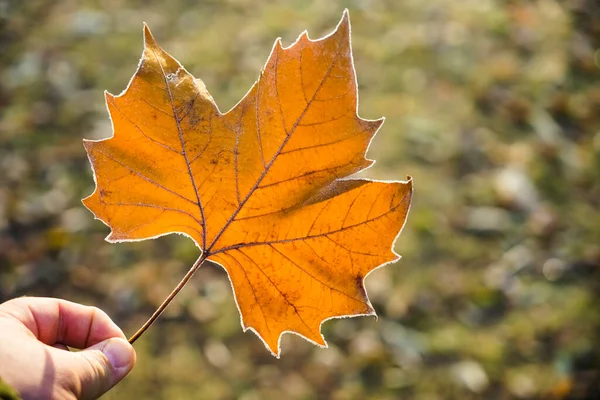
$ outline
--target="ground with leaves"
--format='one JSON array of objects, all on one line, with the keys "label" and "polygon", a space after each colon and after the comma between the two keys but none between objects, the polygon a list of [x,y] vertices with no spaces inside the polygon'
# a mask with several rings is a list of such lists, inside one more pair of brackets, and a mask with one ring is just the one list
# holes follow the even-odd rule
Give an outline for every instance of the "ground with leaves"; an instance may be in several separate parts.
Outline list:
[{"label": "ground with leaves", "polygon": [[0,300],[23,294],[57,296],[102,307],[130,334],[146,319],[195,260],[197,249],[184,237],[167,237],[148,242],[111,245],[103,241],[109,230],[81,206],[80,199],[92,191],[93,183],[81,139],[110,136],[102,90],[119,93],[136,68],[143,20],[147,22],[160,42],[196,76],[200,76],[224,111],[234,105],[256,78],[277,35],[288,45],[306,28],[316,37],[332,30],[345,6],[350,10],[362,118],[388,117],[368,154],[379,161],[366,176],[391,179],[411,175],[415,181],[413,205],[405,231],[395,247],[404,259],[369,275],[366,286],[380,320],[366,318],[332,321],[323,325],[330,349],[318,349],[298,337],[284,336],[282,360],[273,359],[254,335],[243,334],[225,272],[213,267],[202,268],[157,324],[137,343],[139,366],[108,398],[177,398],[254,399],[271,398],[396,399],[583,397],[598,393],[600,374],[600,212],[600,51],[600,7],[592,0],[484,1],[415,1],[282,2],[230,1],[223,2],[153,1],[5,1],[0,9]]}]

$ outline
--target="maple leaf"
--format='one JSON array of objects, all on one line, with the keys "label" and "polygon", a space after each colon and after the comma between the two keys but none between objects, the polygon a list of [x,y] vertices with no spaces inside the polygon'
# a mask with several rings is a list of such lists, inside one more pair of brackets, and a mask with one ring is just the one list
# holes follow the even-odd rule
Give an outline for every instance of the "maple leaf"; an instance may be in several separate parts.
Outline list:
[{"label": "maple leaf", "polygon": [[364,157],[370,141],[384,120],[364,120],[357,115],[357,87],[350,46],[350,26],[347,10],[333,33],[313,42],[304,31],[293,45],[283,48],[278,38],[256,83],[238,104],[222,115],[204,85],[159,46],[145,25],[145,47],[139,67],[125,91],[119,96],[105,94],[115,136],[100,141],[84,141],[94,172],[96,191],[82,202],[110,228],[109,242],[141,240],[178,232],[190,236],[203,251],[200,257],[159,310],[130,341],[134,341],[160,313],[206,259],[220,265],[228,272],[244,330],[253,329],[273,354],[279,356],[281,335],[285,332],[296,333],[321,346],[327,345],[320,331],[322,322],[333,317],[375,315],[363,284],[366,275],[380,265],[399,259],[392,246],[404,223],[411,200],[412,182],[385,182],[346,178],[374,163]]}]

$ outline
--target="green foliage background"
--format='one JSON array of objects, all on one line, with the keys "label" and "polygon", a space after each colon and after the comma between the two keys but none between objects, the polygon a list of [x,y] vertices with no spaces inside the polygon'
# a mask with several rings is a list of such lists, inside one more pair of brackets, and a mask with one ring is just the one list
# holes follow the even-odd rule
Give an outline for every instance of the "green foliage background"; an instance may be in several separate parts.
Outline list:
[{"label": "green foliage background", "polygon": [[368,154],[379,162],[364,175],[384,179],[415,178],[414,203],[405,228],[395,247],[404,259],[367,277],[368,293],[380,317],[329,321],[322,327],[331,348],[322,350],[293,335],[284,336],[282,360],[273,359],[254,334],[242,332],[227,276],[218,267],[204,266],[150,331],[137,342],[138,366],[106,399],[347,399],[592,398],[600,395],[600,177],[600,3],[594,0],[364,0],[349,1],[169,0],[0,0],[0,301],[19,295],[55,296],[102,307],[131,335],[171,290],[199,254],[190,240],[177,235],[139,243],[109,244],[103,241],[109,230],[81,206],[80,199],[93,191],[93,178],[80,139],[110,137],[111,131],[102,92],[121,93],[134,72],[142,50],[142,21],[146,21],[161,44],[207,85],[222,111],[231,108],[251,86],[278,36],[288,45],[306,28],[313,38],[332,31],[346,6],[351,12],[353,48],[359,84],[360,113],[364,118],[388,117]]}]

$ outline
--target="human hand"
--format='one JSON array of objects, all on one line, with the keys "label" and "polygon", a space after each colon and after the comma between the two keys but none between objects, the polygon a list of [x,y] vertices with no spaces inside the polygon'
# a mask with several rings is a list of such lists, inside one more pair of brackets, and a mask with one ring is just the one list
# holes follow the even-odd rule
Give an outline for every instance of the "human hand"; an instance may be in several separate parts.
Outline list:
[{"label": "human hand", "polygon": [[[89,307],[59,299],[45,298],[22,297],[0,304],[0,377],[18,391],[24,400],[31,399],[94,399],[100,396],[126,376],[135,364],[136,356],[134,349],[125,339],[123,332],[104,312],[94,307]],[[84,350],[77,352],[69,352],[66,346]]]}]

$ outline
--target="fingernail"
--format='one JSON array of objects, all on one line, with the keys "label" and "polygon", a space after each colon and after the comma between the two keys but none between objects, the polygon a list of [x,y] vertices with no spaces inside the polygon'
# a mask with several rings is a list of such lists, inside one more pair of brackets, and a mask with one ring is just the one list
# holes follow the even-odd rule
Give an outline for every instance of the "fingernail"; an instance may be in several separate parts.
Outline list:
[{"label": "fingernail", "polygon": [[132,346],[125,340],[120,338],[113,338],[109,339],[104,347],[101,351],[107,357],[111,364],[114,369],[119,369],[128,366],[132,364],[135,357],[135,353]]}]

